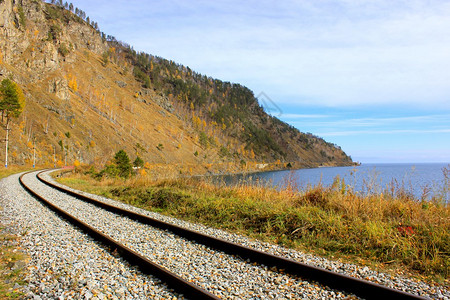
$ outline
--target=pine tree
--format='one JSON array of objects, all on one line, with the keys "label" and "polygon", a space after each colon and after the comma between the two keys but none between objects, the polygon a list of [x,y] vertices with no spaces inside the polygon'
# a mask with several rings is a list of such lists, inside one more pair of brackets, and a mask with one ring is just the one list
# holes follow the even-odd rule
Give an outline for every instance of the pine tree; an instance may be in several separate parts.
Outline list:
[{"label": "pine tree", "polygon": [[131,175],[132,167],[130,160],[127,154],[124,150],[120,150],[115,154],[114,158],[114,162],[118,171],[118,176],[122,177],[123,178],[127,178]]},{"label": "pine tree", "polygon": [[18,117],[22,111],[24,107],[25,103],[25,98],[23,93],[19,86],[14,82],[9,79],[4,79],[0,84],[0,110],[2,114],[2,123],[6,117],[6,127],[5,125],[6,133],[6,142],[5,167],[9,166],[8,165],[8,154],[9,132],[9,124],[12,117]]},{"label": "pine tree", "polygon": [[144,166],[144,162],[138,155],[133,163],[134,166],[138,168],[142,168]]}]

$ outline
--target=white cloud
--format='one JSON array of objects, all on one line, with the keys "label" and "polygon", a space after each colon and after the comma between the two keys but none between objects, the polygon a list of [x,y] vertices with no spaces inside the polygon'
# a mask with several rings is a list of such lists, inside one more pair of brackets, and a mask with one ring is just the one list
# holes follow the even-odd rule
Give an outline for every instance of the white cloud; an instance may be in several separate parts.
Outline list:
[{"label": "white cloud", "polygon": [[446,126],[450,124],[450,115],[426,115],[422,116],[395,117],[385,118],[381,117],[377,118],[344,118],[340,117],[339,119],[329,119],[325,121],[317,121],[313,124],[318,127],[321,126],[353,128],[360,127],[388,127],[392,128],[394,126],[417,126],[421,127],[426,126],[439,126],[441,125]]},{"label": "white cloud", "polygon": [[319,114],[294,114],[290,113],[292,114],[282,114],[282,118],[285,119],[314,119],[323,118],[327,118],[331,117],[329,115]]},{"label": "white cloud", "polygon": [[329,132],[319,133],[317,134],[322,137],[343,136],[367,135],[385,135],[412,134],[422,134],[445,133],[450,133],[450,129],[444,129],[428,130],[430,129],[422,130],[403,130],[353,130]]},{"label": "white cloud", "polygon": [[448,79],[450,75],[450,1],[352,1],[348,0],[334,1],[234,1],[182,1],[178,0],[160,1],[97,1],[95,6],[88,0],[80,0],[74,5],[85,3],[89,15],[92,10],[102,18],[100,25],[106,27],[105,31],[132,45],[137,49],[168,58],[189,66],[195,70],[224,80],[243,83],[256,92],[263,91],[277,99],[278,103],[297,103],[323,105],[334,107],[345,106],[383,104],[433,105],[446,109],[450,108]]}]

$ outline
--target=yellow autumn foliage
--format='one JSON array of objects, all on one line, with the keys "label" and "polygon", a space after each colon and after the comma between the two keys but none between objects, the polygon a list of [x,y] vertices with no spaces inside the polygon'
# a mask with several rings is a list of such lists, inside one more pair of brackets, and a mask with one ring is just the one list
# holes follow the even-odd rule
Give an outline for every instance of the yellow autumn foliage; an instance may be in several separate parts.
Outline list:
[{"label": "yellow autumn foliage", "polygon": [[71,78],[68,85],[70,89],[74,92],[77,92],[78,90],[78,84],[75,76],[71,76],[70,78]]},{"label": "yellow autumn foliage", "polygon": [[75,160],[74,162],[74,166],[75,168],[79,168],[81,164],[79,161],[80,160]]}]

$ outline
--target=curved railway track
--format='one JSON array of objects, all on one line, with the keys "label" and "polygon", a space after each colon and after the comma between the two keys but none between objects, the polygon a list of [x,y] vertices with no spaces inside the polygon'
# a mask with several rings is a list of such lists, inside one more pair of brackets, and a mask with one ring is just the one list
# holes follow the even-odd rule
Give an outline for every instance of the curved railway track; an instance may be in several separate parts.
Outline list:
[{"label": "curved railway track", "polygon": [[[166,230],[184,239],[203,245],[207,247],[233,256],[237,256],[247,261],[281,270],[289,274],[306,280],[318,282],[333,289],[352,294],[365,299],[424,299],[424,298],[370,282],[326,270],[260,251],[244,246],[210,236],[172,224],[168,223],[105,203],[63,187],[44,179],[42,175],[43,171],[36,175],[39,181],[51,188],[86,203],[90,204],[114,214],[122,216],[134,221],[162,230]],[[189,298],[196,299],[220,299],[212,293],[169,271],[164,267],[153,262],[146,256],[134,250],[69,213],[28,186],[24,179],[30,172],[22,175],[19,180],[21,185],[33,196],[65,219],[108,247],[119,254],[131,263],[139,267],[141,271],[158,277],[170,287]]]}]

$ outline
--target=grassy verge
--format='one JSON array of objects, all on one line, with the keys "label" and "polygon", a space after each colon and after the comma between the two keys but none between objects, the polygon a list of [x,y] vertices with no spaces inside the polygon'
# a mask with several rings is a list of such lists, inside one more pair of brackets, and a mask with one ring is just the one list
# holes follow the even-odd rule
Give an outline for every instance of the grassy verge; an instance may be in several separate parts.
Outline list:
[{"label": "grassy verge", "polygon": [[[25,258],[27,257],[16,248],[17,237],[5,234],[0,234],[0,299],[10,299],[21,298],[23,295],[19,289],[15,288],[16,284],[23,285],[24,283],[22,278],[24,265]],[[14,174],[26,171],[32,169],[28,166],[10,166],[9,168],[0,168],[0,179],[7,177]]]},{"label": "grassy verge", "polygon": [[132,179],[127,181],[107,179],[96,181],[87,176],[79,174],[59,179],[64,184],[89,192],[104,195],[143,208],[234,232],[242,233],[252,237],[325,256],[332,257],[379,267],[385,271],[389,269],[407,269],[408,273],[442,283],[448,281],[450,266],[449,258],[450,248],[450,208],[438,199],[427,202],[418,201],[401,189],[390,189],[379,195],[361,195],[355,192],[341,180],[337,179],[332,187],[314,186],[303,192],[297,190],[293,184],[287,184],[285,189],[278,191],[273,188],[262,186],[252,186],[244,184],[232,187],[214,185],[197,179],[182,179],[151,182],[145,179]]},{"label": "grassy verge", "polygon": [[29,166],[9,166],[8,168],[4,168],[4,166],[2,167],[0,167],[0,179],[7,177],[14,174],[31,170],[33,169]]}]

